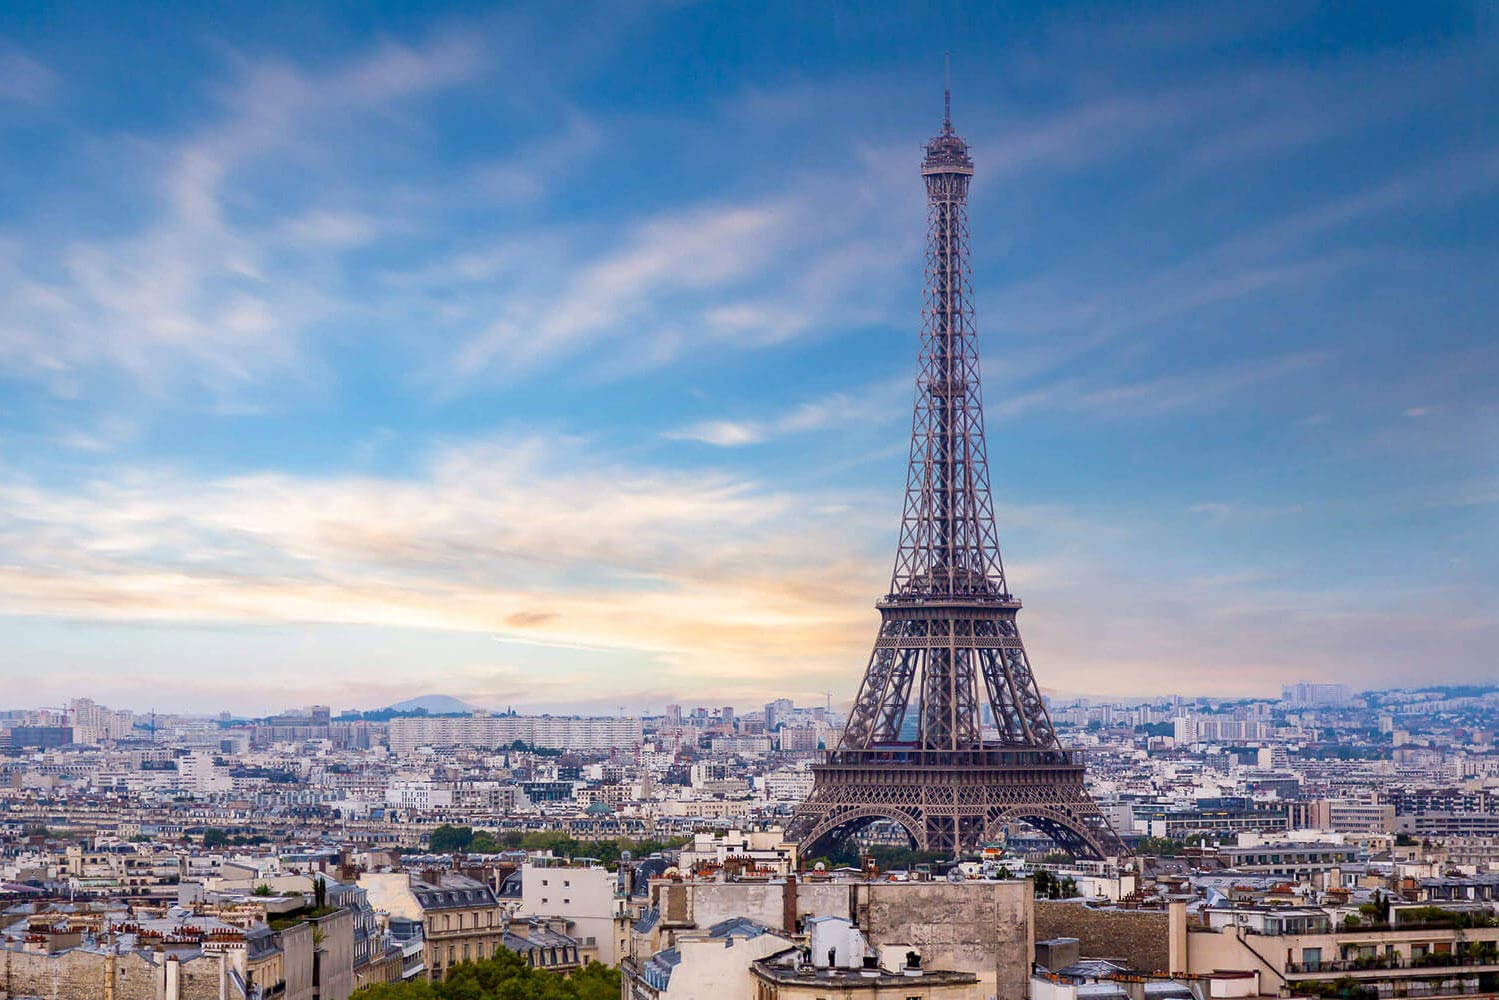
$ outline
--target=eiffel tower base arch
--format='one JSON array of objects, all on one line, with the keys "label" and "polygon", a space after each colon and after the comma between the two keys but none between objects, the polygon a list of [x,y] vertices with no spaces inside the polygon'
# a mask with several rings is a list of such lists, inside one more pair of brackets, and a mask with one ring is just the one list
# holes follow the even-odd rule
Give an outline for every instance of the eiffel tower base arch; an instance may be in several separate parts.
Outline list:
[{"label": "eiffel tower base arch", "polygon": [[902,826],[917,850],[940,852],[956,857],[970,856],[999,838],[1006,826],[1019,820],[1029,823],[1074,857],[1101,859],[1129,853],[1102,815],[1083,784],[1084,766],[1060,749],[1044,755],[1052,762],[1038,763],[1030,751],[1014,755],[1025,759],[1009,761],[1004,752],[980,751],[965,756],[979,759],[957,763],[939,761],[893,764],[880,755],[844,751],[814,768],[815,785],[787,832],[787,839],[799,841],[803,858],[830,850],[846,837],[884,819]]}]

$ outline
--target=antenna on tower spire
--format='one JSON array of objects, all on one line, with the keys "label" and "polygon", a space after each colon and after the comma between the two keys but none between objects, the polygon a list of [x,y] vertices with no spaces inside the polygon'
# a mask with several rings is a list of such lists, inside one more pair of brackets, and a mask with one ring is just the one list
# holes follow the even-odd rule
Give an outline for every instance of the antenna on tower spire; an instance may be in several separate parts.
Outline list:
[{"label": "antenna on tower spire", "polygon": [[944,52],[944,115],[943,126],[944,132],[950,133],[952,129],[950,112],[951,106],[950,71],[950,52]]}]

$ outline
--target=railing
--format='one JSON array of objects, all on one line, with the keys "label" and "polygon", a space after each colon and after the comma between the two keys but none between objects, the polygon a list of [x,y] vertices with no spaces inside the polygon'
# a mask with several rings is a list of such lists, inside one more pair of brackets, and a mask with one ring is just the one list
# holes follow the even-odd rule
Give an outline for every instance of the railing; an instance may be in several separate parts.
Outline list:
[{"label": "railing", "polygon": [[1288,962],[1285,969],[1288,974],[1306,974],[1361,971],[1445,969],[1452,968],[1499,967],[1499,956],[1481,956],[1450,954],[1432,954],[1424,957],[1407,960],[1399,955],[1352,959],[1342,959],[1300,963]]},{"label": "railing", "polygon": [[997,766],[1023,768],[1075,768],[1084,766],[1084,754],[1072,748],[1043,750],[1021,747],[1012,748],[996,747],[968,750],[947,750],[900,746],[886,746],[867,749],[840,749],[830,753],[823,767],[871,763],[891,763],[947,767],[960,766]]},{"label": "railing", "polygon": [[[1372,1000],[1409,1000],[1413,998],[1475,996],[1491,998],[1495,995],[1493,989],[1486,989],[1476,979],[1466,978],[1458,980],[1448,978],[1429,982],[1417,981],[1403,981],[1396,983],[1368,981],[1361,982],[1353,990],[1345,991],[1338,987],[1335,981],[1299,981],[1293,989],[1308,992],[1312,995],[1346,1000],[1356,997],[1366,997]],[[1283,986],[1281,995],[1287,995]]]}]

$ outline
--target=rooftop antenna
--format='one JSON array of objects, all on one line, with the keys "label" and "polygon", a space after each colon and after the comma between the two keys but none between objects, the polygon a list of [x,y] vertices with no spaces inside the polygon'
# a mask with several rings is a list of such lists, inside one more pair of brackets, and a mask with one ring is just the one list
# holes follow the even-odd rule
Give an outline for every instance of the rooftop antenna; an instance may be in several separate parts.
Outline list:
[{"label": "rooftop antenna", "polygon": [[944,114],[943,129],[945,133],[951,133],[952,129],[950,112],[951,104],[950,73],[950,52],[944,52]]}]

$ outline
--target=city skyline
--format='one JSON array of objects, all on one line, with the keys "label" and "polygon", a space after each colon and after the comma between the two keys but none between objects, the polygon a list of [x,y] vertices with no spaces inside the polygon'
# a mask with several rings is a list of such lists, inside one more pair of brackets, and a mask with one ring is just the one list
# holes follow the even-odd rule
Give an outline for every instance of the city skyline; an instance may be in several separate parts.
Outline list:
[{"label": "city skyline", "polygon": [[859,680],[893,544],[920,319],[922,203],[914,152],[940,121],[941,51],[954,50],[954,112],[974,150],[974,273],[1000,541],[1046,691],[1257,691],[1304,679],[1381,686],[1492,677],[1495,624],[1495,265],[1499,148],[1482,128],[1499,61],[1495,19],[1478,4],[1441,4],[1379,18],[1336,10],[1216,8],[1166,22],[1078,6],[1054,15],[960,11],[925,21],[893,8],[855,24],[828,12],[735,19],[691,10],[594,11],[616,31],[562,39],[533,11],[422,16],[386,11],[370,23],[280,9],[252,27],[145,14],[163,40],[112,45],[106,8],[0,18],[0,141],[13,155],[0,171],[1,384],[13,404],[0,413],[0,674],[11,696],[127,703],[148,682],[162,711],[390,702],[437,691],[491,707],[692,703],[846,702]]}]

